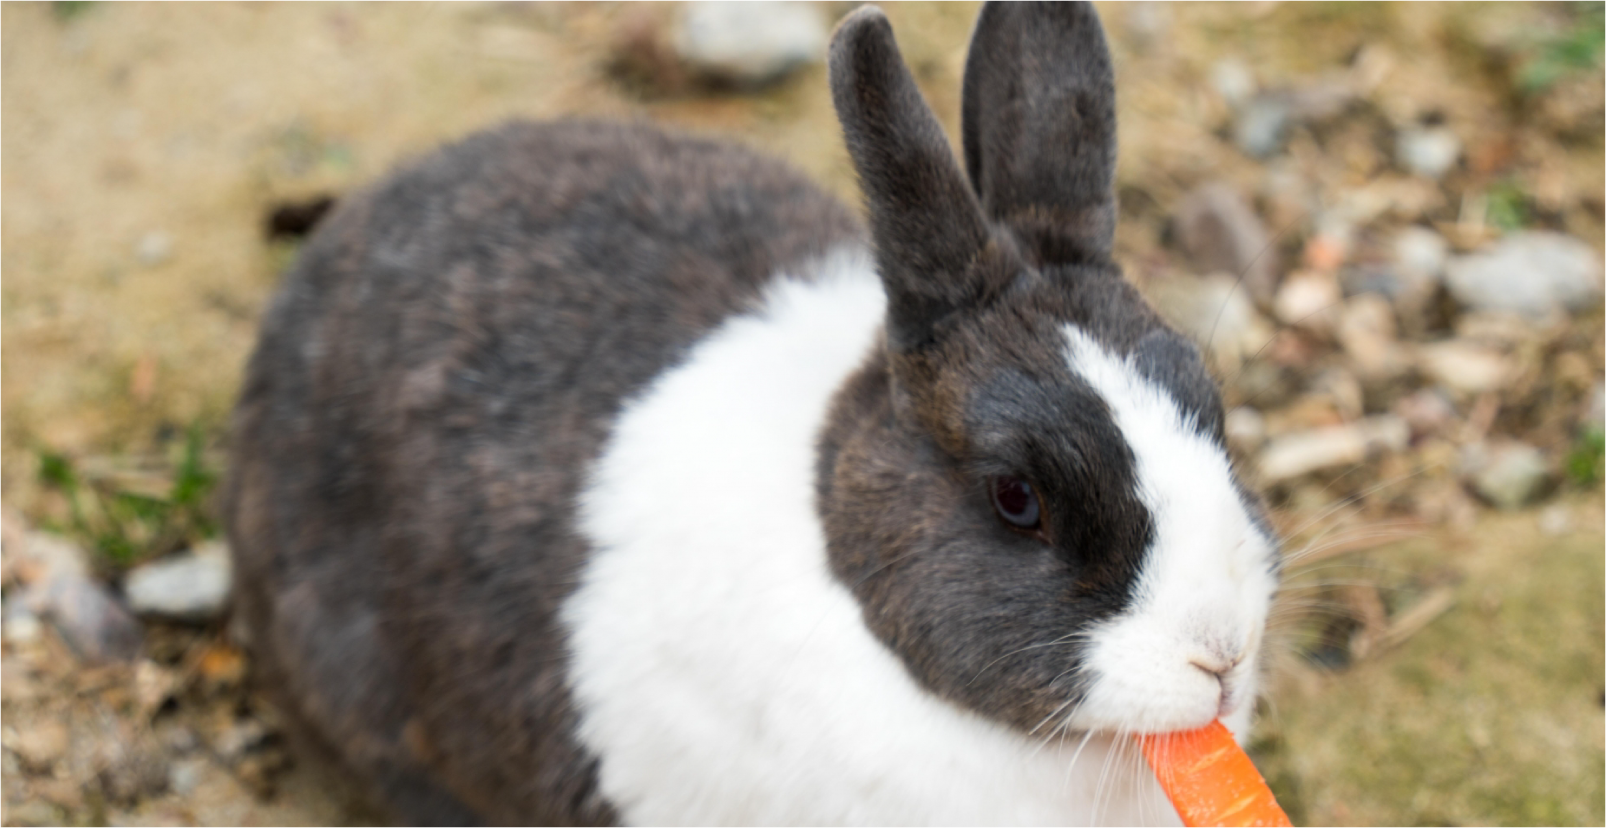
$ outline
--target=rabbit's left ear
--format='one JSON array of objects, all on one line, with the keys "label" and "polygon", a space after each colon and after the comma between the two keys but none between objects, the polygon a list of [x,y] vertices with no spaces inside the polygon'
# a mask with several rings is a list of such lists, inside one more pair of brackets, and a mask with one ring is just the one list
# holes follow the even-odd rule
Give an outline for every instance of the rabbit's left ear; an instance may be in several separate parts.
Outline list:
[{"label": "rabbit's left ear", "polygon": [[1116,126],[1113,72],[1101,24],[1091,3],[1009,2],[987,4],[981,12],[972,38],[962,86],[962,137],[967,172],[988,216],[1012,226],[1041,263],[1067,263],[1109,256],[1116,216],[1113,177],[1116,155]]},{"label": "rabbit's left ear", "polygon": [[913,351],[931,340],[937,323],[956,311],[977,307],[993,285],[987,274],[999,268],[977,268],[991,236],[979,205],[934,114],[927,105],[901,57],[888,22],[879,9],[866,5],[843,19],[830,46],[829,71],[833,102],[865,196],[878,269],[888,296],[888,337],[893,350]]}]

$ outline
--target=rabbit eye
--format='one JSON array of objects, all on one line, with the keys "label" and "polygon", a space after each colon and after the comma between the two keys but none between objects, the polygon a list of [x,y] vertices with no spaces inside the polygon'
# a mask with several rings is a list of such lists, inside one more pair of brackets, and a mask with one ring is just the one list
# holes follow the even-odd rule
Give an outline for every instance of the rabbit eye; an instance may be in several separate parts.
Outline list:
[{"label": "rabbit eye", "polygon": [[1040,521],[1040,508],[1038,499],[1032,487],[1024,481],[1010,476],[997,476],[990,479],[990,485],[993,505],[1000,518],[1012,526],[1024,530],[1033,530],[1038,528]]}]

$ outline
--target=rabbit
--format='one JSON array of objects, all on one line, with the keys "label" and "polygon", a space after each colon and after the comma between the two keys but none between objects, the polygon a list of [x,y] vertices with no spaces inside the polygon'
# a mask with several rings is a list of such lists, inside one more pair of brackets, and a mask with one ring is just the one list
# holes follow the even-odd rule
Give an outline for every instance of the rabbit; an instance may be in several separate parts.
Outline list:
[{"label": "rabbit", "polygon": [[308,241],[267,313],[237,409],[225,515],[238,574],[236,600],[259,678],[295,724],[397,821],[419,823],[847,824],[1177,822],[1129,735],[1198,727],[1220,717],[1241,735],[1252,716],[1268,605],[1278,585],[1278,543],[1257,497],[1239,481],[1224,447],[1222,402],[1196,348],[1158,318],[1113,262],[1115,133],[1113,72],[1098,16],[1089,4],[999,3],[980,11],[962,80],[962,166],[904,64],[885,15],[866,5],[839,23],[828,50],[829,88],[865,200],[868,222],[781,164],[734,146],[637,125],[578,121],[506,125],[448,147],[339,204]]}]

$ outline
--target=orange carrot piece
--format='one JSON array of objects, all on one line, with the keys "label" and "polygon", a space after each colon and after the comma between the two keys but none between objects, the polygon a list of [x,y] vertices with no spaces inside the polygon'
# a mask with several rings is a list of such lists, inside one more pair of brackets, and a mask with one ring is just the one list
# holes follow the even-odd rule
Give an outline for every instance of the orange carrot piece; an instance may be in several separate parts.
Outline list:
[{"label": "orange carrot piece", "polygon": [[1290,821],[1275,799],[1261,775],[1224,725],[1218,721],[1198,730],[1140,736],[1141,751],[1186,826],[1291,826]]}]

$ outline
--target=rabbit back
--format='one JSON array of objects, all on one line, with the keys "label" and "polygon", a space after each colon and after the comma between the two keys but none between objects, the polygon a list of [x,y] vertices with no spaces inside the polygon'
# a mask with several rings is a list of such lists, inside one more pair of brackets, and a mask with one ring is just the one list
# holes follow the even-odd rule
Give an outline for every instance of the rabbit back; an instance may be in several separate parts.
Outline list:
[{"label": "rabbit back", "polygon": [[576,495],[621,406],[727,317],[752,307],[774,275],[861,239],[851,212],[779,164],[734,147],[637,126],[571,122],[511,125],[461,141],[341,204],[305,247],[266,317],[234,422],[235,461],[225,505],[239,573],[237,600],[262,676],[285,708],[397,814],[414,821],[609,822],[617,816],[595,787],[595,763],[571,736],[577,719],[565,680],[565,644],[556,617],[589,553],[573,521]]}]

